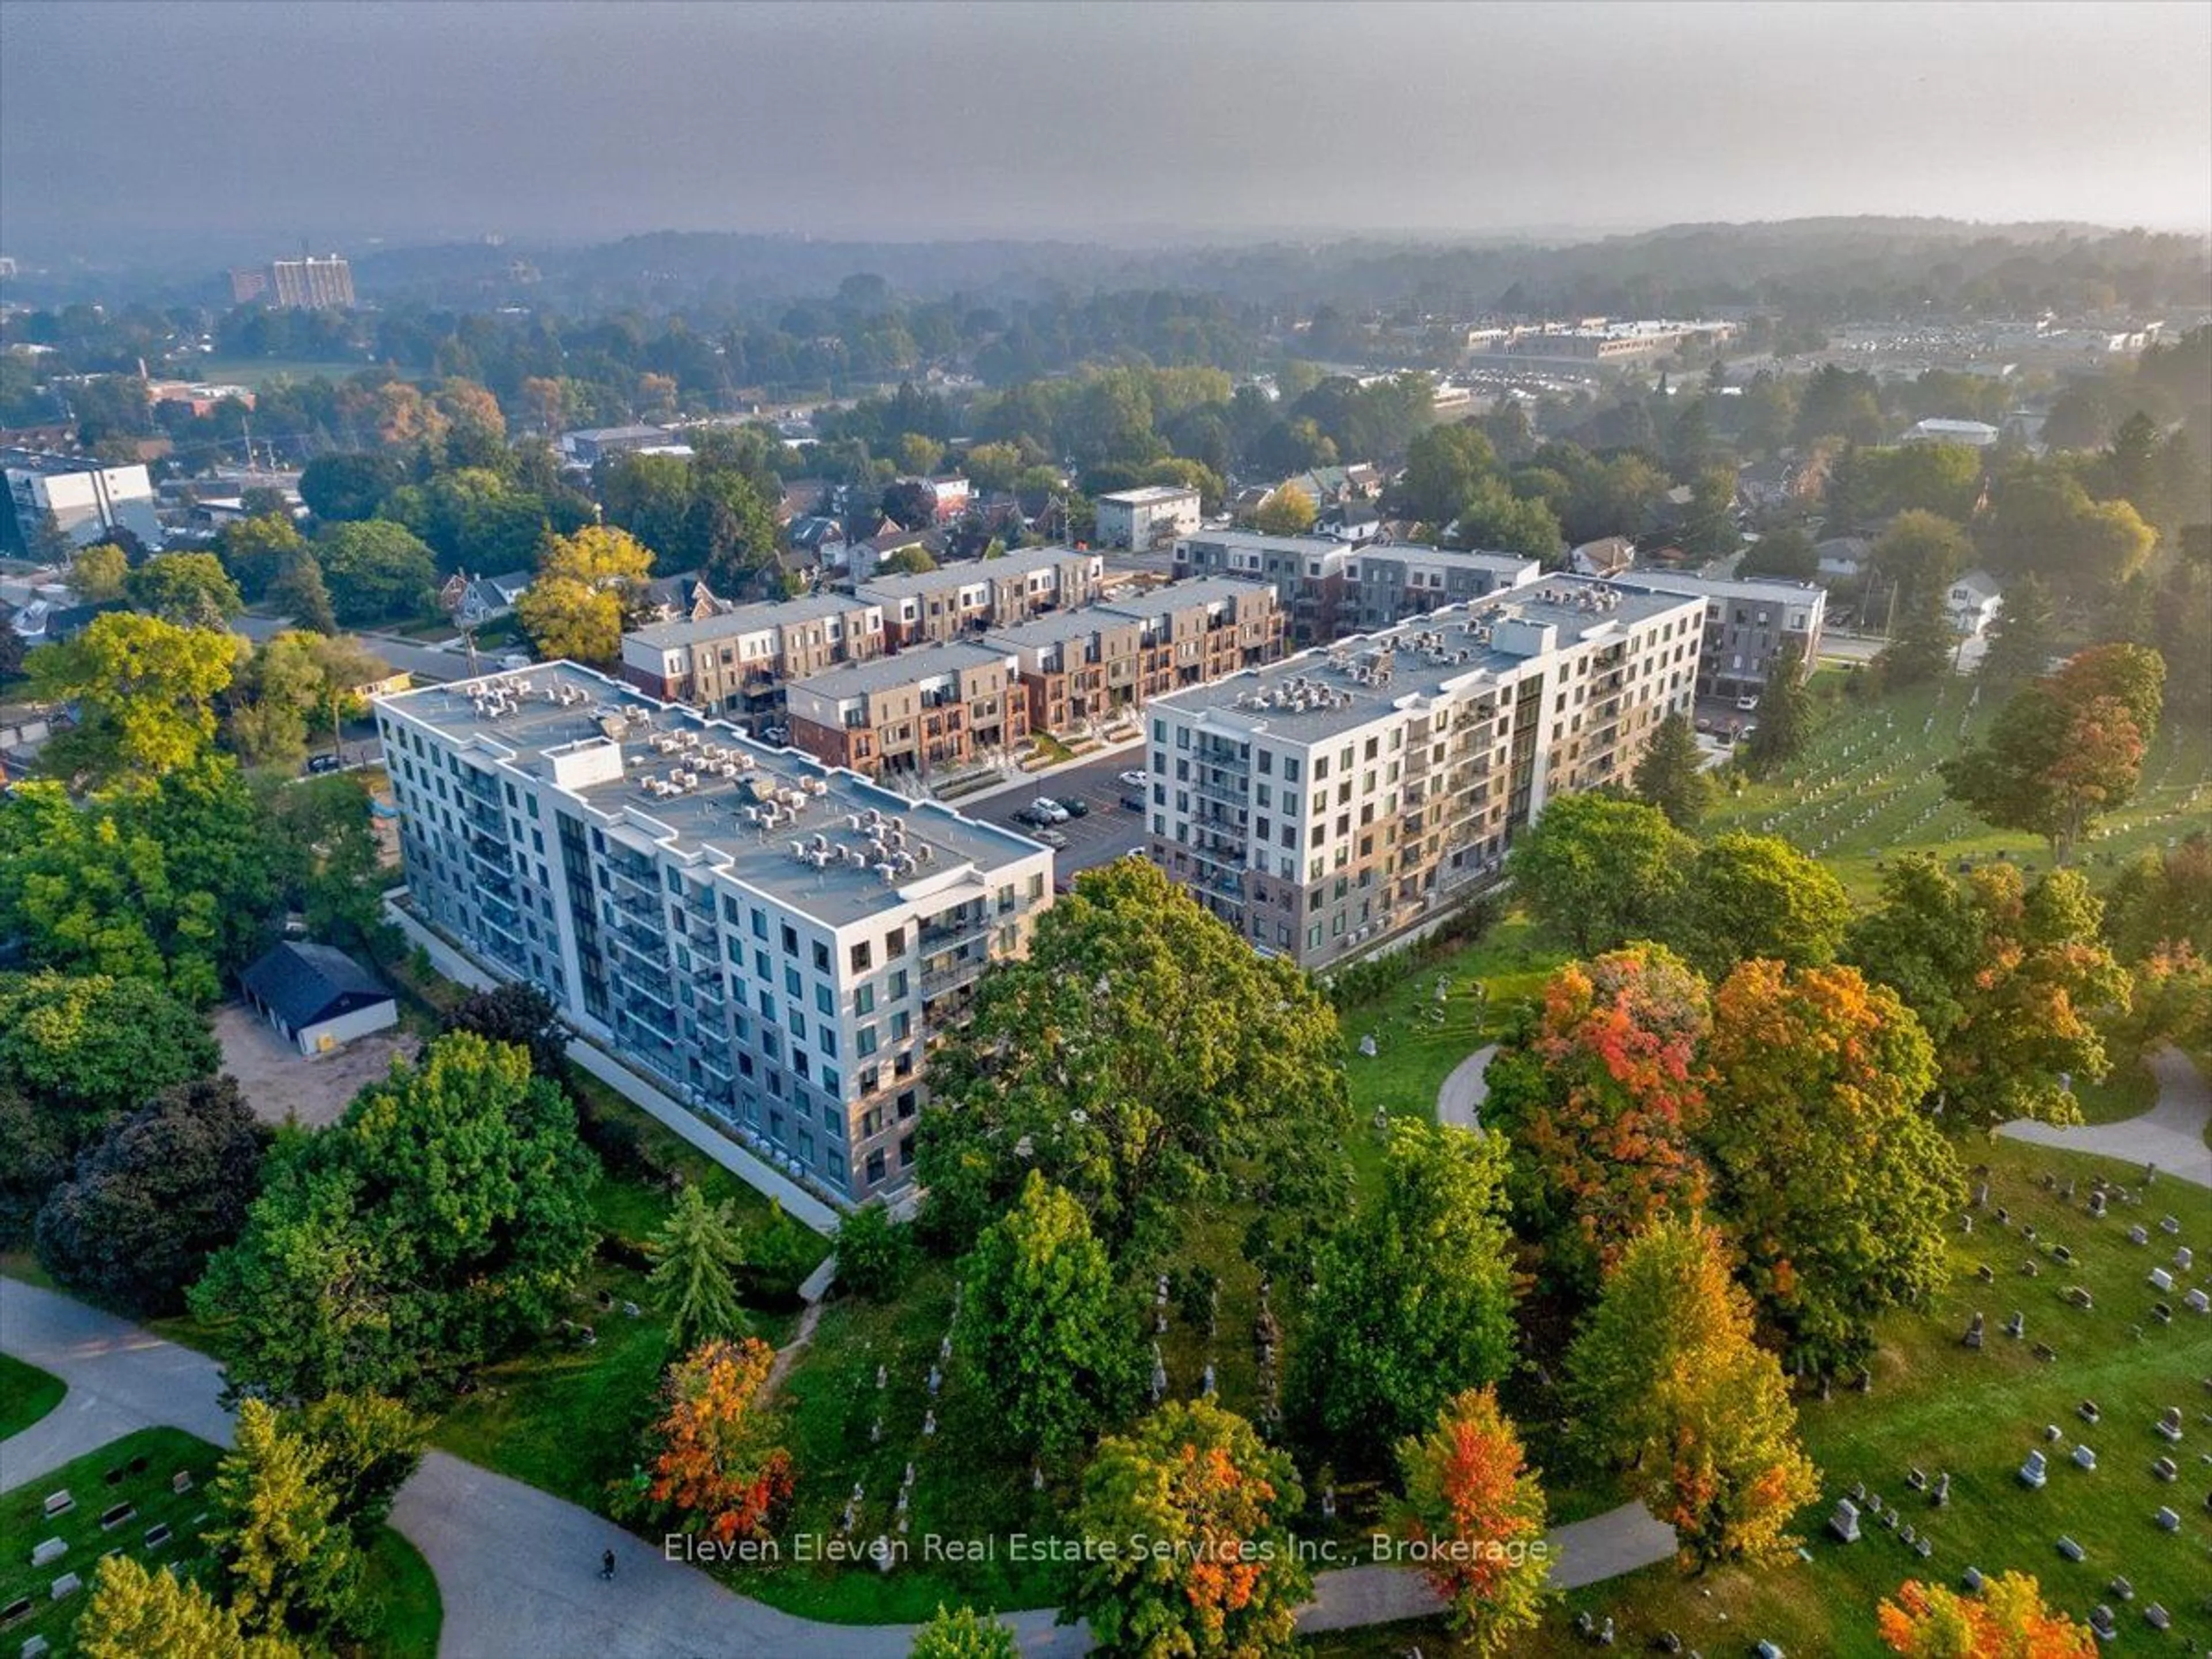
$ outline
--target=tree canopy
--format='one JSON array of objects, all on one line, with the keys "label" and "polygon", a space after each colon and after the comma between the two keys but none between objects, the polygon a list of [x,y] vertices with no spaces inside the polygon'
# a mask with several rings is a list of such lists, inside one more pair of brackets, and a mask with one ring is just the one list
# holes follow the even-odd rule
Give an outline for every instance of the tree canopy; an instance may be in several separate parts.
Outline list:
[{"label": "tree canopy", "polygon": [[618,657],[624,619],[652,569],[652,552],[639,541],[619,529],[594,526],[548,542],[535,578],[516,602],[516,617],[541,657],[609,664]]},{"label": "tree canopy", "polygon": [[1677,901],[1694,846],[1657,808],[1596,793],[1577,793],[1547,800],[1538,819],[1515,840],[1505,866],[1518,894],[1540,920],[1585,955],[1616,946],[1633,938],[1662,936]]},{"label": "tree canopy", "polygon": [[153,616],[113,611],[96,617],[76,639],[32,651],[27,660],[34,697],[76,705],[79,725],[51,742],[42,760],[47,769],[64,776],[88,773],[96,781],[155,778],[188,763],[210,746],[216,727],[215,701],[233,679],[238,641],[230,635],[179,625]]}]

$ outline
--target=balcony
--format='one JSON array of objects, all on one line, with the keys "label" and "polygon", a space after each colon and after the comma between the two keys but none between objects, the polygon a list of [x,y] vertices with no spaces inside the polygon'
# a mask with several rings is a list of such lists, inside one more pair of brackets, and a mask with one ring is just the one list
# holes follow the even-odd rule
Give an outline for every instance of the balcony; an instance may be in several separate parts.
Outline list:
[{"label": "balcony", "polygon": [[504,842],[507,827],[501,813],[496,805],[464,799],[464,817],[471,827]]},{"label": "balcony", "polygon": [[988,949],[978,948],[926,958],[921,971],[919,988],[925,1004],[956,991],[978,979],[994,960]]},{"label": "balcony", "polygon": [[1201,778],[1194,783],[1194,787],[1201,799],[1220,802],[1241,807],[1249,804],[1248,780],[1241,776],[1234,779],[1215,781]]},{"label": "balcony", "polygon": [[481,836],[471,835],[468,842],[468,849],[471,862],[480,870],[490,876],[504,878],[511,877],[513,867],[506,844]]},{"label": "balcony", "polygon": [[991,932],[997,924],[993,915],[980,910],[951,912],[924,921],[918,930],[917,948],[926,959],[931,953],[944,952],[977,939]]},{"label": "balcony", "polygon": [[617,896],[627,889],[650,901],[657,915],[663,903],[662,889],[655,867],[646,860],[615,858],[611,856],[605,861],[606,867],[616,884]]},{"label": "balcony", "polygon": [[665,982],[669,975],[665,951],[645,945],[634,935],[625,931],[611,931],[606,936],[608,943],[640,972],[648,974]]}]

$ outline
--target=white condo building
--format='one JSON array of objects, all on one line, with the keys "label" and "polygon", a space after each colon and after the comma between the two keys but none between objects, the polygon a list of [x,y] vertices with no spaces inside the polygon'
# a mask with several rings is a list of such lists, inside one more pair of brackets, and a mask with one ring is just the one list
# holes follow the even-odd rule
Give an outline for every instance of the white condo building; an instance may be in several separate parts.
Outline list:
[{"label": "white condo building", "polygon": [[786,1170],[850,1202],[909,1185],[929,1035],[961,1018],[976,979],[991,962],[1019,953],[1053,895],[1052,854],[1040,845],[932,803],[921,804],[568,662],[376,699],[375,714],[400,817],[407,884],[416,912],[496,975],[541,987],[578,1030]]}]

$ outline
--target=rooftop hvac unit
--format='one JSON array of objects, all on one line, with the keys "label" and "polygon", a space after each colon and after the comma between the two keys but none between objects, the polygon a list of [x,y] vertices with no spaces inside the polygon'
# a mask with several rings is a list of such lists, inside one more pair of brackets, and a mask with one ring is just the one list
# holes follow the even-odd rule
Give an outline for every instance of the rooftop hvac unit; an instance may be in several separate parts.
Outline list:
[{"label": "rooftop hvac unit", "polygon": [[846,827],[850,831],[859,831],[863,826],[863,820],[861,815],[856,813],[846,815]]},{"label": "rooftop hvac unit", "polygon": [[889,861],[878,862],[872,866],[876,874],[886,884],[890,884],[895,878],[896,872],[895,866]]},{"label": "rooftop hvac unit", "polygon": [[933,861],[934,856],[934,848],[929,842],[920,842],[915,849],[915,854],[920,863],[926,865]]},{"label": "rooftop hvac unit", "polygon": [[787,843],[791,854],[795,860],[805,858],[808,849],[805,841],[793,839]]}]

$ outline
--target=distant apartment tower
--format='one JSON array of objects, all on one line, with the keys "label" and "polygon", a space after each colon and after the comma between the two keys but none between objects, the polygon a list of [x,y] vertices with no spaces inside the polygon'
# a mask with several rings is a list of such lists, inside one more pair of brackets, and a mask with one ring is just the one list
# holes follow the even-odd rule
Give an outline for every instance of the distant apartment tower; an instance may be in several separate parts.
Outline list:
[{"label": "distant apartment tower", "polygon": [[401,848],[412,907],[493,975],[538,986],[578,1031],[781,1169],[849,1202],[911,1186],[930,1042],[963,1018],[975,981],[993,962],[1019,954],[1053,896],[1051,853],[1024,838],[755,743],[726,724],[659,702],[570,663],[377,698],[374,711],[399,817]]},{"label": "distant apartment tower", "polygon": [[86,547],[109,538],[118,530],[127,530],[149,549],[159,549],[165,538],[155,509],[156,493],[143,465],[111,466],[84,459],[19,450],[0,451],[0,477],[4,477],[11,511],[9,522],[13,544],[27,553],[39,553],[48,520],[76,547]]},{"label": "distant apartment tower", "polygon": [[273,261],[270,270],[272,303],[282,309],[350,309],[356,303],[353,280],[349,261],[336,254],[326,256],[307,255],[298,259]]},{"label": "distant apartment tower", "polygon": [[1510,842],[1555,795],[1625,783],[1659,720],[1692,704],[1705,607],[1699,599],[1554,576],[1158,700],[1147,711],[1149,855],[1258,950],[1318,969],[1351,958],[1431,919],[1494,878]]},{"label": "distant apartment tower", "polygon": [[1102,495],[1096,501],[1097,537],[1102,547],[1147,550],[1164,540],[1196,532],[1200,526],[1200,494],[1195,488],[1158,485]]}]

